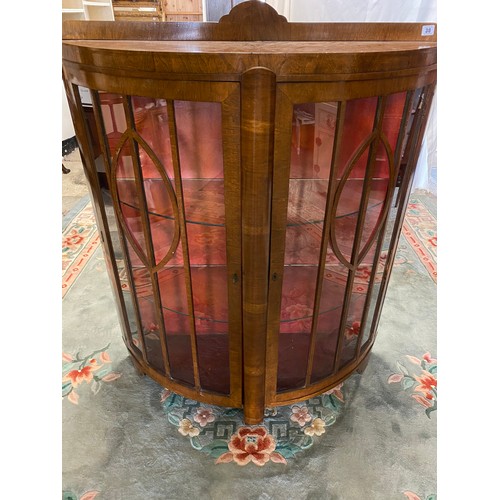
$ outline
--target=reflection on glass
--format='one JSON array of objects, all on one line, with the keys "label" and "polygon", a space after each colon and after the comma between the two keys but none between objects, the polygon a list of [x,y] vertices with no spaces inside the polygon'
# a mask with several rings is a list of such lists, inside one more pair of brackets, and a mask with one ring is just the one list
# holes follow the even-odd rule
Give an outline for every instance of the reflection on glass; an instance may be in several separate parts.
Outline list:
[{"label": "reflection on glass", "polygon": [[[118,222],[116,218],[109,186],[108,177],[102,145],[99,138],[98,126],[101,122],[92,103],[93,99],[89,90],[83,87],[79,87],[82,109],[89,134],[89,145],[98,179],[102,204],[105,214],[105,225],[110,236],[107,249],[103,254],[109,275],[113,275],[116,269],[118,281],[116,291],[118,295],[117,299],[124,305],[123,313],[125,342],[137,356],[141,358],[142,343],[139,337],[137,316],[131,296],[128,292],[129,286],[129,277],[127,273]],[[108,130],[111,134],[112,124],[107,106]],[[121,132],[117,132],[117,136],[121,136]],[[113,127],[117,130],[116,122]]]},{"label": "reflection on glass", "polygon": [[[113,163],[113,185],[118,197],[120,214],[131,266],[148,359],[153,366],[164,373],[164,363],[160,336],[164,334],[171,374],[174,379],[190,385],[195,384],[192,354],[192,333],[196,335],[197,361],[202,388],[227,394],[229,390],[229,356],[226,243],[221,103],[177,101],[168,102],[164,99],[134,96],[130,99],[134,130],[127,127],[126,102],[123,97],[103,92],[100,96],[105,131]],[[172,154],[171,134],[175,134],[179,163],[177,167]],[[186,226],[180,229],[180,209],[185,214]],[[158,306],[161,310],[163,325],[158,321]],[[126,282],[123,290],[131,290]]]},{"label": "reflection on glass", "polygon": [[134,350],[142,352],[142,346],[138,328],[138,324],[129,285],[129,278],[123,251],[123,247],[120,240],[120,235],[111,197],[109,190],[104,185],[101,189],[102,197],[105,208],[110,237],[110,246],[114,255],[119,279],[119,292],[123,299],[126,315],[131,337],[128,341],[129,346]]},{"label": "reflection on glass", "polygon": [[[332,374],[342,318],[345,314],[340,368],[355,359],[357,340],[362,331],[363,316],[370,287],[380,284],[382,270],[378,261],[376,272],[372,273],[377,247],[377,238],[387,206],[390,181],[395,177],[391,170],[405,99],[405,92],[388,96],[382,123],[382,140],[373,135],[378,99],[374,97],[353,100],[346,103],[341,142],[338,146],[337,159],[333,176],[333,205],[330,228],[324,229],[326,199],[328,191],[335,135],[338,102],[300,104],[294,106],[293,115],[288,213],[279,341],[278,392],[303,386],[306,380],[308,352],[313,351],[310,382],[314,383]],[[328,244],[324,257],[324,273],[319,277],[321,242],[325,231]],[[344,300],[348,291],[349,308],[344,311]],[[368,166],[369,152],[373,153],[373,164]],[[353,288],[346,289],[350,274]],[[378,259],[382,262],[385,255],[382,251]],[[314,346],[309,344],[314,337]]]},{"label": "reflection on glass", "polygon": [[216,392],[228,394],[230,385],[229,374],[229,342],[226,241],[224,186],[224,170],[222,150],[222,119],[220,103],[208,102],[174,101],[175,118],[182,184],[187,242],[189,253],[190,275],[200,383],[202,388]]},{"label": "reflection on glass", "polygon": [[397,190],[392,201],[388,216],[381,246],[381,250],[377,265],[377,269],[369,303],[365,322],[360,333],[362,337],[360,341],[362,346],[368,341],[374,319],[375,309],[379,295],[383,276],[386,266],[389,248],[395,223],[397,208],[394,207],[394,202],[397,196]]},{"label": "reflection on glass", "polygon": [[282,290],[278,355],[278,391],[286,390],[303,386],[306,379],[307,365],[313,318],[315,293],[323,233],[327,193],[330,174],[333,143],[337,112],[337,103],[310,103],[294,105],[293,113],[293,138],[291,146],[291,157],[285,253],[285,265]]},{"label": "reflection on glass", "polygon": [[[384,230],[384,234],[381,234],[378,239],[382,238],[380,251],[378,259],[376,272],[374,276],[373,287],[370,297],[365,322],[362,326],[359,334],[363,335],[360,341],[362,346],[368,339],[370,334],[375,308],[378,298],[383,274],[386,264],[388,251],[393,232],[396,215],[395,202],[397,198],[397,191],[391,201]],[[382,131],[387,140],[393,156],[396,152],[397,143],[401,128],[401,124],[406,97],[406,91],[388,96],[382,124]],[[379,145],[376,158],[376,164],[378,169],[383,171],[388,169],[388,155],[383,153],[382,149],[382,145]],[[399,170],[399,162],[398,158],[394,158],[394,168]],[[399,174],[396,170],[393,175],[396,180]],[[403,139],[406,134],[407,130],[403,130]]]}]

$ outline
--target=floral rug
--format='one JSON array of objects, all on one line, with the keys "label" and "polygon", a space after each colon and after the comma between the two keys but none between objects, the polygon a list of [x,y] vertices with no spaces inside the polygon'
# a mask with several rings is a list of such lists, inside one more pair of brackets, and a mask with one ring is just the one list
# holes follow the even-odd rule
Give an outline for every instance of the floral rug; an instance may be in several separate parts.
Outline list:
[{"label": "floral rug", "polygon": [[[161,398],[169,423],[177,427],[180,434],[188,439],[193,448],[215,458],[215,464],[234,462],[241,467],[250,463],[263,467],[269,461],[285,464],[298,453],[313,446],[315,436],[320,436],[326,432],[326,428],[334,424],[344,405],[343,383],[323,394],[296,405],[266,408],[264,422],[259,426],[245,426],[241,409],[225,408],[204,404],[185,398],[166,389],[162,393]],[[423,407],[427,417],[431,419],[431,412],[437,410],[437,361],[428,351],[421,358],[411,355],[406,355],[402,362],[396,361],[397,372],[390,375],[387,380],[388,384],[401,383],[400,390],[407,391],[412,398]],[[419,367],[405,367],[408,362]]]},{"label": "floral rug", "polygon": [[436,242],[435,198],[416,193],[411,199],[379,328],[379,335],[364,375],[356,374],[331,391],[301,403],[267,410],[263,424],[256,426],[244,425],[241,410],[205,405],[170,392],[146,377],[138,376],[123,344],[118,320],[90,205],[84,199],[63,227],[63,371],[62,375],[63,419],[63,498],[70,500],[115,499],[119,500],[174,499],[196,496],[220,500],[319,499],[389,499],[436,500],[436,446],[437,368],[435,320]]},{"label": "floral rug", "polygon": [[91,202],[88,200],[85,204],[79,203],[75,210],[69,215],[74,217],[63,227],[62,240],[62,270],[63,274],[62,285],[62,297],[65,295],[84,268],[95,251],[99,244],[99,238],[93,210]]},{"label": "floral rug", "polygon": [[245,426],[243,420],[243,412],[239,409],[218,407],[203,404],[166,391],[162,393],[163,406],[169,422],[178,428],[179,433],[187,438],[193,448],[207,454],[215,459],[216,464],[234,462],[238,465],[243,466],[252,463],[258,466],[263,466],[269,461],[286,464],[288,459],[293,458],[296,454],[313,446],[315,436],[321,436],[330,425],[334,424],[344,402],[341,385],[320,396],[308,400],[300,404],[267,409],[263,423],[259,426]]}]

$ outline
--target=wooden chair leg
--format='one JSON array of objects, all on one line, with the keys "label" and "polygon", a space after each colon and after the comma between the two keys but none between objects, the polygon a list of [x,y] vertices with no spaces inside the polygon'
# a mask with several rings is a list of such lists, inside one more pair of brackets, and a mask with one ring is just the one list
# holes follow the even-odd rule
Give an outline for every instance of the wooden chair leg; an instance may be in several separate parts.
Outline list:
[{"label": "wooden chair leg", "polygon": [[62,172],[63,174],[67,174],[71,172],[71,170],[65,167],[63,163],[62,165]]}]

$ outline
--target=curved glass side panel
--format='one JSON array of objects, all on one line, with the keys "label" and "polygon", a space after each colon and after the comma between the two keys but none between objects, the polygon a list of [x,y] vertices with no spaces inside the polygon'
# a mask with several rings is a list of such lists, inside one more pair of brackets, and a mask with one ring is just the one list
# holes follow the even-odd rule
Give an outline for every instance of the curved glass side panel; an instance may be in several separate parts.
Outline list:
[{"label": "curved glass side panel", "polygon": [[297,104],[293,107],[291,154],[287,221],[278,354],[277,392],[281,392],[308,386],[331,375],[359,357],[361,344],[357,340],[366,322],[370,322],[372,289],[380,283],[383,271],[378,264],[384,260],[381,240],[397,176],[394,156],[404,109],[406,92],[383,97],[371,97],[342,102],[328,102]]}]

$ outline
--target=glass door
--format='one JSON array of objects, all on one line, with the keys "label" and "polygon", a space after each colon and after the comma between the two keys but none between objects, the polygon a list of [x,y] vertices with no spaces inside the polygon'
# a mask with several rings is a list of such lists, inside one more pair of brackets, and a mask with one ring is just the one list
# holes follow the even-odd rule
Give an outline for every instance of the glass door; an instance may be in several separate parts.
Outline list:
[{"label": "glass door", "polygon": [[92,91],[95,119],[103,154],[95,162],[108,225],[117,272],[120,278],[121,301],[128,321],[126,341],[132,353],[168,383],[171,388],[187,395],[203,393],[216,404],[240,406],[241,399],[241,283],[232,277],[241,275],[240,237],[239,128],[239,98],[237,84],[220,84],[215,96],[205,89],[197,94],[207,99],[192,101],[187,92],[172,96],[151,97]]},{"label": "glass door", "polygon": [[268,316],[268,363],[272,368],[265,385],[278,402],[311,392],[310,386],[326,385],[343,371],[350,371],[363,355],[363,330],[372,324],[373,309],[371,297],[380,287],[387,250],[382,248],[388,214],[396,183],[401,148],[399,139],[404,136],[409,96],[406,92],[347,100],[331,98],[332,92],[308,92],[320,99],[313,100],[304,99],[304,87],[288,85],[286,91],[278,94],[277,115],[284,125],[277,127],[273,194],[272,263],[270,289],[271,305]]}]

